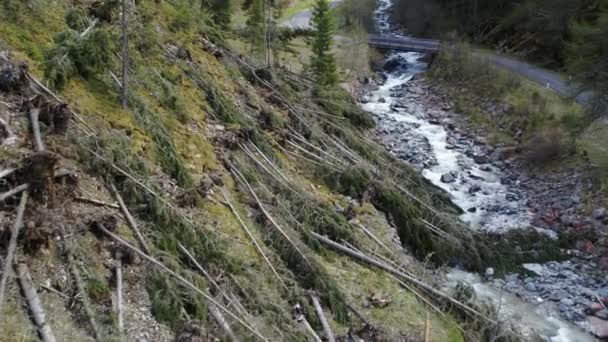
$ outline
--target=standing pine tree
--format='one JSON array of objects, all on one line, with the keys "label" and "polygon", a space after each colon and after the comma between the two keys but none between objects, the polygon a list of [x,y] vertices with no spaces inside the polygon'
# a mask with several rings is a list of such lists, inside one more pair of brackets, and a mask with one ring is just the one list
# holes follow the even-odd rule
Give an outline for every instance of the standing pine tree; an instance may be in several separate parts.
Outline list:
[{"label": "standing pine tree", "polygon": [[216,25],[222,29],[227,29],[231,21],[231,10],[232,12],[231,0],[201,0],[201,8],[209,8],[213,21]]},{"label": "standing pine tree", "polygon": [[335,60],[331,50],[332,41],[334,32],[333,19],[330,12],[330,5],[328,0],[316,0],[313,12],[312,23],[314,34],[310,43],[313,54],[311,58],[310,65],[319,86],[328,86],[336,84],[338,80],[337,68]]}]

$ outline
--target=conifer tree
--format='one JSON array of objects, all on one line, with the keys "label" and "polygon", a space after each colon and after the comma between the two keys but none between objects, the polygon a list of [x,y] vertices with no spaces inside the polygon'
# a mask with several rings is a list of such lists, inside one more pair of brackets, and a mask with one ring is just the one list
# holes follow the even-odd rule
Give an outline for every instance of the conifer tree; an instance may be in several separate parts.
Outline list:
[{"label": "conifer tree", "polygon": [[214,23],[220,27],[220,28],[225,29],[229,26],[231,19],[231,0],[209,0],[209,6],[212,16]]},{"label": "conifer tree", "polygon": [[314,34],[310,42],[311,49],[313,53],[310,63],[311,68],[314,75],[319,86],[330,86],[336,84],[338,80],[337,69],[336,63],[333,55],[331,51],[332,42],[334,31],[333,19],[330,10],[330,4],[328,0],[316,0],[313,12],[312,23]]},{"label": "conifer tree", "polygon": [[265,43],[265,30],[264,7],[264,0],[251,0],[246,3],[248,17],[247,21],[248,35],[250,41],[252,54],[258,54],[264,49]]}]

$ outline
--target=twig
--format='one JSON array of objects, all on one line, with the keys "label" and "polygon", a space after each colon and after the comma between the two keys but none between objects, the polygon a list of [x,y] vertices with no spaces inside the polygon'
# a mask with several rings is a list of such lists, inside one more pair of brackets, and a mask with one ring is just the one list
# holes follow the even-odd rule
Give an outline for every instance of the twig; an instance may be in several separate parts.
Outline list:
[{"label": "twig", "polygon": [[4,193],[0,194],[0,202],[5,200],[19,193],[28,189],[29,188],[29,184],[26,183],[18,186]]},{"label": "twig", "polygon": [[116,198],[117,201],[127,221],[140,245],[142,249],[146,254],[150,254],[149,248],[148,248],[143,236],[138,228],[136,223],[134,219],[130,213],[114,184],[110,184],[111,190]]},{"label": "twig", "polygon": [[29,111],[29,116],[31,124],[35,142],[36,145],[36,149],[38,152],[45,151],[45,147],[43,142],[42,139],[40,130],[39,119],[40,109],[36,108],[34,108]]},{"label": "twig", "polygon": [[118,326],[118,332],[122,339],[123,335],[124,327],[123,302],[123,286],[122,253],[119,251],[117,251],[115,256],[116,264],[115,270],[116,274],[116,293],[117,303],[116,303]]},{"label": "twig", "polygon": [[310,232],[311,236],[327,246],[360,260],[377,267],[397,277],[410,282],[438,297],[442,298],[459,307],[470,314],[477,316],[493,324],[497,323],[495,321],[483,315],[473,308],[465,304],[460,302],[446,294],[426,284],[415,278],[400,271],[377,260],[369,257],[363,254],[353,250],[325,237],[320,235],[315,232]]},{"label": "twig", "polygon": [[46,290],[56,294],[64,298],[68,299],[72,298],[71,297],[49,286],[47,286],[43,284],[39,284],[40,287]]},{"label": "twig", "polygon": [[226,194],[224,189],[221,189],[221,192],[227,205],[241,226],[245,231],[248,236],[256,248],[258,252],[269,266],[273,273],[276,277],[281,285],[286,290],[288,289],[286,285],[282,280],[280,276],[268,258],[263,251],[261,247],[238,213],[238,212],[231,202]]},{"label": "twig", "polygon": [[335,339],[332,332],[329,324],[325,316],[322,308],[320,304],[319,300],[315,295],[311,295],[311,297],[315,310],[320,321],[326,336],[328,342],[335,342]]},{"label": "twig", "polygon": [[29,270],[26,264],[20,263],[17,268],[19,283],[22,289],[23,294],[28,304],[33,320],[37,327],[40,336],[43,342],[57,342],[50,327],[47,323],[44,311],[42,307],[40,299],[33,285]]},{"label": "twig", "polygon": [[5,293],[5,289],[8,278],[12,270],[12,265],[17,244],[17,240],[19,233],[19,231],[23,223],[24,212],[27,204],[28,196],[28,191],[24,191],[21,197],[19,205],[17,209],[17,215],[12,228],[11,235],[7,255],[5,259],[4,264],[2,271],[2,276],[0,280],[0,318],[2,315],[2,308],[4,300]]},{"label": "twig", "polygon": [[82,202],[92,204],[94,205],[107,207],[113,209],[120,209],[120,206],[117,204],[109,203],[94,199],[80,196],[74,198],[77,199],[75,200]]},{"label": "twig", "polygon": [[248,330],[264,341],[269,341],[267,339],[253,328],[214,299],[211,295],[200,289],[190,282],[157,260],[133,246],[118,236],[109,231],[100,223],[99,229],[111,238],[116,242],[126,247],[161,269],[165,272],[172,276],[191,289],[196,292],[215,305],[222,311],[223,311]]},{"label": "twig", "polygon": [[80,301],[82,304],[92,330],[94,338],[98,341],[103,341],[103,337],[95,319],[96,315],[92,307],[79,270],[77,266],[72,252],[70,243],[65,238],[65,229],[63,225],[60,225],[60,233],[64,246],[64,251],[66,255],[69,269],[73,277],[79,294]]}]

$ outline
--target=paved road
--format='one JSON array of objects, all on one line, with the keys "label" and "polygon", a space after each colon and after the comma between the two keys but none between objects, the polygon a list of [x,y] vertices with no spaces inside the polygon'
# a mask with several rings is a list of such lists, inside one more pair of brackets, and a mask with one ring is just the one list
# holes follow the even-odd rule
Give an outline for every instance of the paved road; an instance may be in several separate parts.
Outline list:
[{"label": "paved road", "polygon": [[[312,16],[312,9],[308,9],[298,13],[286,21],[281,24],[283,26],[293,28],[310,28],[311,26],[310,24]],[[342,0],[331,0],[331,7],[337,6]]]},{"label": "paved road", "polygon": [[[498,66],[511,71],[552,90],[562,96],[573,96],[575,92],[575,88],[569,83],[567,78],[557,73],[511,57],[496,54],[483,50],[478,49],[473,51],[473,55],[477,57],[488,61]],[[369,45],[380,48],[421,52],[435,52],[439,51],[441,43],[437,40],[421,39],[396,35],[369,35]],[[585,105],[590,103],[591,95],[588,91],[576,96],[576,101],[581,104]]]}]

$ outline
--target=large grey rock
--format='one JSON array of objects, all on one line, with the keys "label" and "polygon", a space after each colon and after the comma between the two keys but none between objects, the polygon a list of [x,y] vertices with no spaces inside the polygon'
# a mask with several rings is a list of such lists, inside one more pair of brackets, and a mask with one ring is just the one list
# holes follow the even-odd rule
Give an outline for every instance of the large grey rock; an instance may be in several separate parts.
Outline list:
[{"label": "large grey rock", "polygon": [[458,176],[456,172],[452,171],[447,173],[446,173],[441,176],[441,182],[446,183],[452,183],[456,181],[457,176]]},{"label": "large grey rock", "polygon": [[481,191],[481,187],[478,185],[472,185],[469,189],[469,191],[468,189],[469,194],[474,194],[480,191]]},{"label": "large grey rock", "polygon": [[536,286],[534,283],[530,282],[525,285],[525,289],[530,292],[535,292],[537,291]]}]

